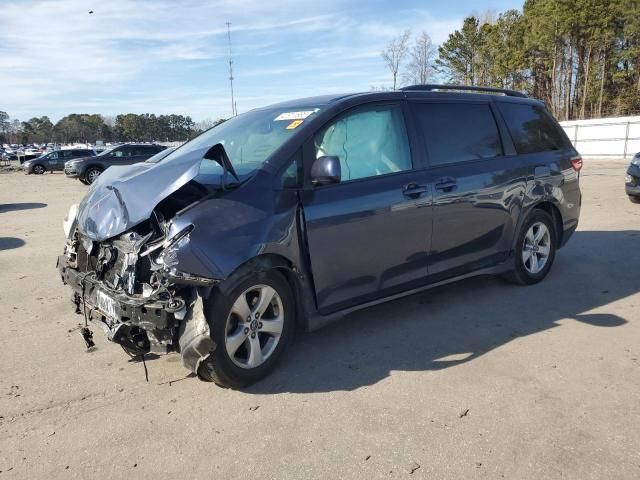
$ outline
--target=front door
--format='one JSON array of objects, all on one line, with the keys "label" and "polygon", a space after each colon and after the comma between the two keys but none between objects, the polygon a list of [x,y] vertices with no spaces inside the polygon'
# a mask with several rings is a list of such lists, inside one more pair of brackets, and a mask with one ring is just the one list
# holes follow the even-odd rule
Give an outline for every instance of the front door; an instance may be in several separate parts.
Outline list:
[{"label": "front door", "polygon": [[350,110],[323,127],[315,136],[311,161],[320,156],[338,156],[341,164],[341,182],[336,184],[308,188],[301,192],[311,266],[319,310],[326,313],[395,293],[412,285],[420,284],[426,276],[431,227],[431,195],[423,177],[424,173],[414,170],[402,102],[388,104],[367,105]]}]

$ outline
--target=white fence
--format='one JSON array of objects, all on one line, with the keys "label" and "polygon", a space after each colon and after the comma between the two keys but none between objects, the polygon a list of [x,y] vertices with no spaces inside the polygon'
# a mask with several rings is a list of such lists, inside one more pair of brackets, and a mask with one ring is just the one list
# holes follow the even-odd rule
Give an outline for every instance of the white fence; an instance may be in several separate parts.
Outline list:
[{"label": "white fence", "polygon": [[560,123],[577,150],[585,157],[612,157],[626,159],[632,157],[635,153],[640,152],[640,116],[632,116],[601,119],[564,121]]}]

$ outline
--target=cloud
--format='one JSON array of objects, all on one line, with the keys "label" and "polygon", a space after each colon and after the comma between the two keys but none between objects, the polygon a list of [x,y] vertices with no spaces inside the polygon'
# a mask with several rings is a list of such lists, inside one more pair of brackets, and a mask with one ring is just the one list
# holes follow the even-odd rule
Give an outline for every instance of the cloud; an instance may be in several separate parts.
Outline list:
[{"label": "cloud", "polygon": [[161,0],[92,2],[84,0],[24,0],[3,3],[0,15],[0,109],[20,119],[46,114],[55,119],[77,110],[109,114],[124,112],[185,113],[201,119],[229,115],[226,20],[232,20],[234,63],[239,108],[243,110],[299,95],[306,96],[319,92],[365,90],[387,72],[378,55],[388,40],[408,27],[415,32],[426,30],[437,43],[461,23],[459,18],[437,18],[427,10],[419,8],[397,9],[387,6],[364,6],[343,0],[327,0],[315,3],[286,0],[251,0],[185,1]]}]

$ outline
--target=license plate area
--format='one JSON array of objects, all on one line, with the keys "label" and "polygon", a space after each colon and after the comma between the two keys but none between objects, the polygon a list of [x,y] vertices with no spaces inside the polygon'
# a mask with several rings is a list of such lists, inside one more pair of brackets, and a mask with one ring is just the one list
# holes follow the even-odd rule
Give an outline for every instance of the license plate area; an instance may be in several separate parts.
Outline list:
[{"label": "license plate area", "polygon": [[111,297],[104,292],[98,289],[96,296],[96,307],[110,319],[114,321],[118,319],[117,311],[116,306],[116,300]]}]

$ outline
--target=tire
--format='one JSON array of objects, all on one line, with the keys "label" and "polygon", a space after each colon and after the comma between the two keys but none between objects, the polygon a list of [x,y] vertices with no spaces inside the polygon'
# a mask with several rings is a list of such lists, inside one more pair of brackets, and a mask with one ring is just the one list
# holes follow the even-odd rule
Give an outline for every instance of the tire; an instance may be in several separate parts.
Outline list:
[{"label": "tire", "polygon": [[[295,325],[295,306],[292,293],[288,283],[282,274],[274,270],[252,274],[244,279],[226,295],[218,291],[205,303],[204,307],[215,348],[209,357],[201,363],[197,373],[200,378],[226,388],[243,388],[264,378],[272,371],[283,352],[292,339]],[[273,290],[274,295],[263,310],[260,299],[264,293],[266,299]],[[281,330],[277,338],[266,330],[276,332],[281,321]],[[250,310],[251,322],[239,313],[247,315]],[[242,308],[241,298],[245,298],[245,305],[249,310]],[[257,318],[253,315],[261,310],[264,315]],[[256,344],[260,346],[258,356]]]},{"label": "tire", "polygon": [[552,217],[544,211],[539,209],[534,209],[523,224],[518,234],[514,255],[515,269],[503,276],[509,281],[521,285],[530,285],[538,283],[546,277],[554,261],[557,248],[557,232]]},{"label": "tire", "polygon": [[102,172],[103,170],[97,167],[91,167],[85,172],[84,179],[86,183],[87,181],[87,185],[92,184]]},{"label": "tire", "polygon": [[635,196],[629,195],[629,199],[632,203],[636,204],[640,204],[640,196]]},{"label": "tire", "polygon": [[85,180],[81,178],[79,178],[79,180],[82,184],[86,185],[90,185],[90,183]]},{"label": "tire", "polygon": [[47,170],[44,166],[40,165],[35,165],[32,170],[33,173],[39,175],[44,174]]}]

